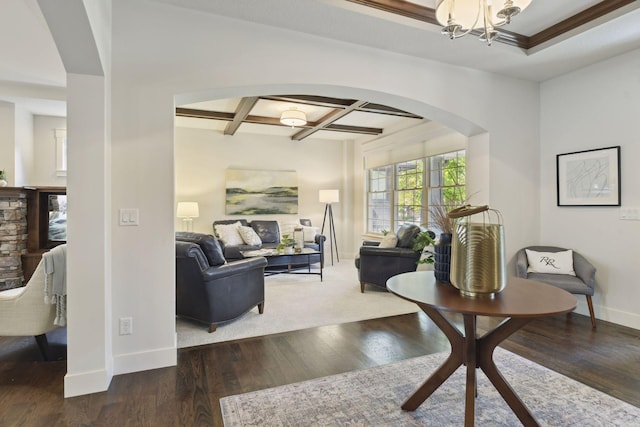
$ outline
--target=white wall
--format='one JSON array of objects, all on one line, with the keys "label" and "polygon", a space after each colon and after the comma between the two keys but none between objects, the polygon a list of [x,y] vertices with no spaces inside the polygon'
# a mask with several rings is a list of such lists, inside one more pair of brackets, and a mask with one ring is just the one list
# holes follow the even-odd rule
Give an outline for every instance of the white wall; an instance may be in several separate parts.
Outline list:
[{"label": "white wall", "polygon": [[14,186],[15,180],[15,111],[16,109],[15,104],[7,102],[0,101],[0,170],[4,170],[7,177],[8,186]]},{"label": "white wall", "polygon": [[34,125],[33,130],[33,138],[34,144],[33,160],[34,168],[27,185],[36,186],[66,186],[66,177],[62,176],[57,176],[56,169],[56,148],[55,129],[66,129],[67,124],[65,117],[59,117],[35,115],[33,118]]},{"label": "white wall", "polygon": [[[212,222],[215,220],[240,217],[250,220],[259,217],[248,216],[226,216],[225,211],[225,169],[284,170],[297,172],[299,197],[298,214],[278,215],[260,215],[259,219],[277,219],[281,225],[299,223],[299,218],[309,218],[314,226],[322,226],[324,205],[318,201],[318,190],[329,188],[340,188],[343,163],[343,141],[322,141],[309,138],[301,142],[291,140],[285,137],[239,134],[232,136],[224,136],[218,131],[180,127],[176,127],[175,136],[176,201],[195,201],[199,203],[200,217],[194,220],[194,231],[208,233],[212,233]],[[341,220],[339,206],[335,204],[336,228]],[[182,230],[181,218],[176,220],[176,230]],[[343,242],[338,238],[338,244]]]},{"label": "white wall", "polygon": [[15,161],[15,175],[14,186],[21,186],[28,185],[34,172],[34,164],[33,160],[34,154],[34,129],[33,115],[22,107],[16,106],[15,115],[15,153],[14,157]]},{"label": "white wall", "polygon": [[[540,210],[541,220],[540,243],[573,248],[581,253],[597,267],[595,303],[596,317],[640,329],[640,289],[638,282],[640,251],[638,240],[640,236],[640,221],[619,220],[620,207],[556,207],[556,154],[620,145],[621,149],[621,199],[623,207],[640,207],[640,194],[638,187],[640,171],[636,163],[640,157],[640,122],[637,117],[640,112],[640,49],[546,82],[541,87],[541,205]],[[588,313],[583,298],[579,298],[579,312]]]}]

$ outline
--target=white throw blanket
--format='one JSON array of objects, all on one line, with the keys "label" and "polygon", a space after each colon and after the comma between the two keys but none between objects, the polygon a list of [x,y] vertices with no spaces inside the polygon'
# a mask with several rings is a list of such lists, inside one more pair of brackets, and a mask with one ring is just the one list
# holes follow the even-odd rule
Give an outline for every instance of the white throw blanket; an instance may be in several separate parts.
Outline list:
[{"label": "white throw blanket", "polygon": [[45,277],[45,283],[44,302],[47,304],[56,304],[56,317],[53,324],[60,326],[66,326],[66,244],[62,244],[43,254]]}]

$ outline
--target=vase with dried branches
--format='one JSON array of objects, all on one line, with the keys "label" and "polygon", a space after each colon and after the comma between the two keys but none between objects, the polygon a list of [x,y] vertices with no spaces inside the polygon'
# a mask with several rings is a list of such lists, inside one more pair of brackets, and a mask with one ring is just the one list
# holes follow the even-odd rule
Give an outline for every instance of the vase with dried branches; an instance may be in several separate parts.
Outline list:
[{"label": "vase with dried branches", "polygon": [[434,273],[436,280],[450,284],[451,245],[454,221],[448,217],[448,213],[457,206],[453,203],[445,203],[441,205],[434,205],[430,207],[429,212],[430,220],[434,227],[440,230],[441,233],[437,242],[434,246]]}]

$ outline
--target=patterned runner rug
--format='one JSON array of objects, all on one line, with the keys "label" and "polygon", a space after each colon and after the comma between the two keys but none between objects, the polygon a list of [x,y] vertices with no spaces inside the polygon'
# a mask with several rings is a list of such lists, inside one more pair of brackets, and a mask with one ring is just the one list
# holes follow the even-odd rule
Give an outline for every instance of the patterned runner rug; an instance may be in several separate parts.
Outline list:
[{"label": "patterned runner rug", "polygon": [[[445,359],[448,354],[439,353],[386,365],[224,398],[220,400],[225,427],[251,426],[464,426],[464,389],[466,368],[460,368],[428,399],[415,412],[405,412],[399,407]],[[640,426],[640,409],[502,349],[497,348],[494,358],[499,369],[542,426]],[[522,425],[482,372],[478,369],[478,396],[476,400],[475,425],[485,427]]]}]

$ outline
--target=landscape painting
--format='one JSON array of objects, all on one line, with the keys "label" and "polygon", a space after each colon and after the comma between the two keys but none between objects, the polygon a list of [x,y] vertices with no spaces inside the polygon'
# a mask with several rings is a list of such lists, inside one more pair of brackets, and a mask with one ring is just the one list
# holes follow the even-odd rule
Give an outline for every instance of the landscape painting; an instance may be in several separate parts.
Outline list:
[{"label": "landscape painting", "polygon": [[226,215],[233,215],[294,214],[298,214],[298,193],[297,172],[290,171],[243,170],[237,169],[226,169]]}]

